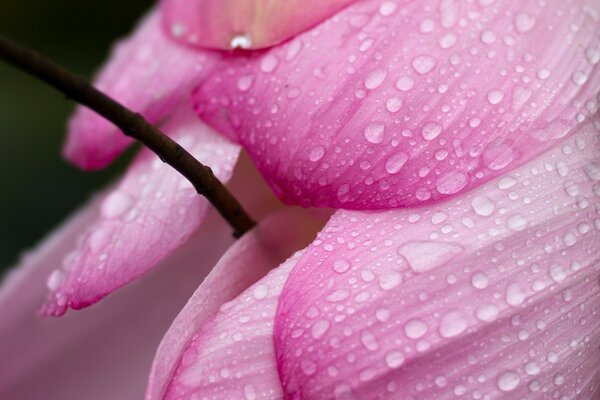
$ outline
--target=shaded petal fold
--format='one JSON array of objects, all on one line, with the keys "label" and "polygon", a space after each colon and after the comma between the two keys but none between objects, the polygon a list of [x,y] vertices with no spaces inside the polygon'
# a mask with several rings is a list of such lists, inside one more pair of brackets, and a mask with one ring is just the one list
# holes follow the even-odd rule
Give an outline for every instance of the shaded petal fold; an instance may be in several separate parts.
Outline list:
[{"label": "shaded petal fold", "polygon": [[[113,52],[109,61],[101,70],[93,82],[97,88],[132,110],[141,114],[151,123],[156,124],[171,113],[178,104],[191,93],[191,88],[207,75],[213,66],[211,54],[206,52],[198,52],[172,41],[162,30],[158,11],[152,11],[140,24],[132,36],[118,43]],[[95,169],[105,167],[133,141],[110,122],[86,107],[79,106],[69,123],[68,136],[64,149],[64,154],[67,159],[84,169]]]},{"label": "shaded petal fold", "polygon": [[142,398],[153,356],[162,336],[194,290],[233,241],[230,228],[215,212],[207,219],[204,230],[193,236],[188,243],[163,262],[156,270],[92,308],[80,313],[71,313],[60,319],[39,318],[36,311],[46,295],[46,278],[76,244],[82,232],[96,219],[102,205],[102,197],[98,197],[62,227],[51,234],[42,245],[24,257],[20,264],[4,279],[0,288],[0,352],[2,359],[0,366],[0,399],[79,399],[94,400]]},{"label": "shaded petal fold", "polygon": [[281,294],[274,334],[279,370],[286,398],[319,399],[371,399],[392,398],[423,399],[487,398],[491,399],[592,398],[598,393],[600,369],[597,344],[600,339],[600,280],[600,122],[586,123],[570,138],[533,161],[454,199],[423,207],[382,212],[338,211],[294,268]]},{"label": "shaded petal fold", "polygon": [[248,49],[256,49],[271,46],[286,40],[332,15],[355,0],[329,0],[324,2],[320,0],[230,0],[163,0],[162,7],[165,28],[173,37],[190,45],[223,49],[241,48]]},{"label": "shaded petal fold", "polygon": [[[319,220],[311,218],[306,211],[289,209],[265,219],[257,228],[244,236],[230,248],[196,292],[174,322],[161,343],[154,364],[147,395],[147,400],[202,398],[208,399],[241,398],[246,394],[260,398],[271,399],[281,397],[281,388],[277,374],[272,337],[273,324],[278,297],[289,272],[297,257],[291,259],[264,278],[267,272],[282,262],[294,251],[305,246],[313,239],[317,229],[323,224]],[[302,229],[288,229],[291,225]]]},{"label": "shaded petal fold", "polygon": [[524,163],[565,139],[598,109],[597,93],[600,89],[600,43],[598,33],[600,6],[597,1],[585,0],[548,2],[445,0],[365,0],[349,6],[316,27],[279,46],[260,52],[224,55],[227,65],[201,84],[193,96],[198,114],[220,132],[230,135],[244,145],[276,193],[289,203],[351,209],[377,209],[424,204],[465,192]]},{"label": "shaded petal fold", "polygon": [[[63,315],[69,307],[79,309],[93,304],[114,290],[141,276],[174,250],[186,242],[201,224],[209,207],[208,200],[197,194],[190,182],[146,148],[134,161],[128,172],[103,200],[97,218],[83,233],[74,251],[64,260],[62,268],[55,270],[48,279],[50,294],[42,312],[49,315]],[[201,162],[211,167],[217,178],[224,182],[228,181],[238,158],[240,147],[227,141],[198,120],[192,111],[183,106],[164,126],[164,130]]]}]

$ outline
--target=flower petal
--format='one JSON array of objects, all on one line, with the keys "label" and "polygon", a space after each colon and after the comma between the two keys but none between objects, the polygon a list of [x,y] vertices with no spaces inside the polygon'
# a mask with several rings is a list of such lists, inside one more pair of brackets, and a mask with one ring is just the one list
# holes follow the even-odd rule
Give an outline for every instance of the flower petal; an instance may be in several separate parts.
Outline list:
[{"label": "flower petal", "polygon": [[598,109],[597,94],[600,89],[600,43],[598,35],[599,3],[587,0],[549,2],[445,0],[396,1],[368,0],[349,6],[324,23],[286,43],[261,53],[230,55],[226,60],[231,67],[221,69],[195,91],[196,110],[209,124],[243,144],[273,188],[287,203],[354,209],[376,209],[423,204],[467,191],[528,161],[565,138]]},{"label": "flower petal", "polygon": [[[208,201],[197,193],[191,184],[177,172],[145,148],[135,161],[126,175],[104,200],[98,217],[78,243],[74,253],[65,260],[63,268],[54,271],[49,279],[51,292],[42,312],[48,315],[63,315],[69,307],[78,309],[91,305],[113,291],[145,273],[173,251],[187,241],[201,224],[209,207]],[[227,141],[198,120],[192,111],[183,107],[164,127],[179,143],[204,164],[212,167],[215,174],[222,182],[229,180],[239,153],[239,146]]]},{"label": "flower petal", "polygon": [[215,212],[205,222],[205,228],[154,271],[95,307],[84,312],[70,314],[59,320],[38,317],[36,310],[46,295],[45,278],[74,246],[82,231],[94,221],[100,211],[101,197],[97,199],[50,236],[41,246],[25,257],[19,266],[7,276],[0,287],[0,352],[2,359],[0,366],[0,399],[50,399],[73,400],[142,399],[152,358],[162,335],[201,280],[233,241],[230,228]]},{"label": "flower petal", "polygon": [[330,16],[355,0],[329,0],[325,2],[318,0],[223,0],[163,0],[162,7],[165,26],[173,37],[191,45],[224,49],[238,48],[253,49],[268,47],[284,41]]},{"label": "flower petal", "polygon": [[[255,384],[252,390],[270,398],[281,390],[277,376],[272,339],[273,323],[278,296],[293,263],[289,261],[250,289],[247,289],[284,260],[294,251],[308,244],[322,223],[309,217],[306,211],[288,209],[266,219],[255,229],[244,236],[230,248],[196,292],[174,322],[161,343],[154,364],[147,394],[147,400],[170,398],[237,398],[250,389],[246,385],[250,383]],[[240,368],[239,363],[252,364],[252,368]],[[218,315],[219,307],[231,300]],[[287,229],[292,225],[299,229]]]},{"label": "flower petal", "polygon": [[331,219],[316,242],[307,250],[290,275],[282,293],[276,319],[275,342],[280,374],[287,398],[319,399],[326,398],[380,399],[388,396],[419,399],[490,398],[507,399],[574,398],[591,399],[598,391],[600,368],[597,345],[600,338],[600,321],[596,317],[600,304],[600,246],[600,125],[586,124],[576,135],[530,163],[463,196],[427,207],[372,213],[340,211]]},{"label": "flower petal", "polygon": [[[100,72],[95,80],[96,87],[129,108],[140,113],[151,123],[158,123],[172,111],[190,92],[192,87],[208,74],[213,64],[210,53],[195,51],[172,41],[163,33],[158,12],[153,10],[141,23],[133,35],[116,46],[109,62]],[[69,124],[68,138],[64,150],[65,157],[80,167],[86,169],[95,169],[104,167],[117,157],[133,140],[122,134],[118,128],[91,110],[79,106]]]}]

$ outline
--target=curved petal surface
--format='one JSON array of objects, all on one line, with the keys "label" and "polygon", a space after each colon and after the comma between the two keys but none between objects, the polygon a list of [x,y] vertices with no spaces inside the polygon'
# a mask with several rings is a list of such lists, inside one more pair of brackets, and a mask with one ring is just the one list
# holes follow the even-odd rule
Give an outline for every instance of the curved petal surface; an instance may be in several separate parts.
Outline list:
[{"label": "curved petal surface", "polygon": [[[281,391],[277,375],[272,338],[273,324],[278,295],[291,268],[283,266],[251,288],[248,288],[282,262],[294,251],[305,246],[314,238],[316,231],[323,224],[320,220],[310,217],[306,211],[287,209],[266,219],[254,230],[245,235],[229,249],[188,302],[163,339],[156,356],[147,393],[147,400],[170,398],[237,398],[249,390],[271,399]],[[259,385],[244,389],[250,383]],[[299,227],[290,230],[289,226]]]},{"label": "curved petal surface", "polygon": [[516,0],[476,1],[466,0],[366,0],[347,7],[328,20],[288,42],[264,52],[226,56],[227,68],[220,69],[193,94],[198,114],[220,132],[226,133],[245,146],[274,190],[288,203],[351,209],[378,209],[425,204],[467,191],[528,161],[573,133],[580,124],[599,109],[596,96],[600,88],[600,44],[598,34],[600,4],[590,0],[527,2]]},{"label": "curved petal surface", "polygon": [[38,317],[36,311],[46,295],[46,277],[75,245],[82,231],[94,221],[100,211],[102,200],[97,198],[81,212],[47,238],[43,244],[24,258],[18,267],[5,278],[0,287],[0,351],[2,358],[0,365],[0,398],[4,399],[121,400],[142,398],[154,352],[167,328],[204,276],[233,241],[230,229],[215,212],[206,221],[205,228],[152,272],[95,307],[84,312],[70,314],[59,320]]},{"label": "curved petal surface", "polygon": [[[207,75],[213,66],[212,55],[208,52],[199,52],[174,42],[163,32],[158,11],[152,11],[140,24],[132,36],[117,44],[108,63],[103,67],[94,81],[96,87],[132,110],[140,113],[151,123],[157,123],[170,114],[180,102],[190,94],[191,88]],[[64,156],[79,167],[86,169],[96,169],[104,167],[120,154],[133,141],[110,122],[86,107],[79,106],[69,123],[67,140],[64,149]]]},{"label": "curved petal surface", "polygon": [[[91,305],[116,289],[144,274],[174,250],[186,242],[202,223],[210,204],[205,198],[197,194],[192,185],[176,171],[162,161],[148,149],[144,149],[134,162],[124,178],[105,198],[95,222],[87,229],[71,255],[65,259],[63,267],[54,271],[49,278],[51,292],[42,312],[48,315],[63,315],[69,307],[78,309]],[[164,130],[172,135],[179,143],[204,164],[212,167],[215,174],[221,181],[228,182],[238,157],[240,147],[227,141],[198,120],[192,111],[183,106],[164,126]]]},{"label": "curved petal surface", "polygon": [[490,399],[591,398],[599,391],[600,364],[598,356],[600,295],[600,123],[588,124],[568,140],[528,164],[465,195],[427,207],[372,213],[341,211],[332,217],[319,237],[294,268],[282,293],[276,319],[275,345],[286,398],[319,399],[370,399],[395,398],[444,400],[458,397]]},{"label": "curved petal surface", "polygon": [[257,49],[272,46],[287,39],[325,19],[356,0],[329,0],[325,2],[318,0],[163,0],[162,9],[165,27],[173,37],[190,45],[222,49],[242,48],[247,49]]}]

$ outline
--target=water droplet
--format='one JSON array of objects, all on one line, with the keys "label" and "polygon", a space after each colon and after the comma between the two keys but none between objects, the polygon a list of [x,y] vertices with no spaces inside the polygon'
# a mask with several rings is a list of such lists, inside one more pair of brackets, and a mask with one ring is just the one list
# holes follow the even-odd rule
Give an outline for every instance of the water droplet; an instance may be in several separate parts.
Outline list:
[{"label": "water droplet", "polygon": [[521,33],[525,33],[529,31],[534,27],[535,23],[535,18],[530,15],[526,13],[517,13],[514,18],[514,22],[517,32]]},{"label": "water droplet", "polygon": [[402,277],[400,273],[396,271],[392,270],[387,270],[382,272],[379,278],[379,284],[382,289],[387,291],[395,288],[402,283]]},{"label": "water droplet", "polygon": [[230,47],[233,49],[248,49],[252,46],[252,42],[251,38],[247,35],[243,34],[238,34],[231,39],[230,43]]},{"label": "water droplet", "polygon": [[246,385],[245,385],[243,389],[246,400],[256,400],[257,398],[256,392],[253,386],[254,385],[248,384]]},{"label": "water droplet", "polygon": [[259,285],[255,287],[253,291],[253,295],[258,301],[267,297],[269,293],[269,286],[265,284],[259,284]]},{"label": "water droplet", "polygon": [[439,176],[436,183],[436,188],[439,193],[444,194],[454,194],[458,192],[464,188],[468,184],[469,180],[467,175],[459,171],[451,171],[446,173]]},{"label": "water droplet", "polygon": [[382,84],[385,79],[387,75],[387,70],[382,68],[371,71],[366,77],[364,83],[365,87],[370,90],[374,90]]},{"label": "water droplet", "polygon": [[240,77],[237,82],[237,89],[243,92],[248,91],[252,85],[253,81],[253,76],[251,75],[247,75]]},{"label": "water droplet", "polygon": [[386,104],[386,108],[389,112],[394,113],[400,110],[403,105],[403,101],[399,98],[395,96],[388,99],[387,98]]},{"label": "water droplet", "polygon": [[506,301],[509,305],[516,306],[520,305],[524,301],[526,297],[519,286],[513,283],[507,286],[506,291]]},{"label": "water droplet", "polygon": [[395,174],[399,172],[407,161],[408,161],[409,157],[406,153],[400,152],[390,156],[385,163],[385,168],[387,172],[391,174]]},{"label": "water droplet", "polygon": [[413,270],[418,273],[426,272],[444,264],[459,254],[463,252],[463,247],[456,243],[427,241],[412,241],[401,245],[398,249],[398,253],[406,259]]},{"label": "water droplet", "polygon": [[573,83],[577,85],[583,85],[587,82],[588,78],[587,74],[582,71],[578,70],[573,73],[571,78]]},{"label": "water droplet", "polygon": [[392,14],[396,10],[397,6],[396,2],[390,1],[386,1],[380,5],[379,11],[382,16],[388,16]]},{"label": "water droplet", "polygon": [[505,371],[499,375],[497,380],[498,388],[502,391],[507,392],[516,389],[520,382],[520,378],[519,374],[515,371]]},{"label": "water droplet", "polygon": [[436,62],[435,58],[428,55],[421,55],[423,56],[418,56],[414,58],[412,62],[412,66],[416,72],[423,75],[429,72],[435,68]]},{"label": "water droplet", "polygon": [[316,146],[310,151],[309,156],[309,160],[313,162],[317,162],[318,161],[324,156],[325,152],[325,148],[322,146]]},{"label": "water droplet", "polygon": [[414,81],[411,77],[403,76],[398,79],[396,83],[396,88],[402,91],[408,91],[414,87]]},{"label": "water droplet", "polygon": [[490,216],[494,213],[496,204],[489,197],[483,196],[477,196],[471,200],[471,205],[476,214],[480,215],[485,217]]},{"label": "water droplet", "polygon": [[476,308],[475,316],[481,321],[486,322],[490,322],[496,319],[499,313],[499,310],[497,306],[492,304],[481,304]]},{"label": "water droplet", "polygon": [[107,218],[114,218],[118,217],[130,209],[133,204],[133,199],[127,194],[120,191],[115,191],[110,194],[103,202],[101,207],[101,211],[103,215]]},{"label": "water droplet", "polygon": [[552,279],[557,283],[559,283],[563,281],[567,278],[567,275],[565,270],[563,266],[557,263],[555,263],[549,267],[549,273]]},{"label": "water droplet", "polygon": [[482,157],[484,164],[491,170],[500,170],[508,166],[513,160],[515,156],[514,151],[514,146],[511,141],[502,139],[496,139],[487,145],[483,152]]},{"label": "water droplet", "polygon": [[497,90],[490,90],[488,93],[487,98],[488,102],[493,105],[497,105],[498,104],[503,100],[504,96],[504,95],[501,91]]},{"label": "water droplet", "polygon": [[442,131],[442,127],[438,124],[433,122],[427,122],[422,128],[421,133],[424,139],[429,141],[433,140],[437,137],[439,136]]},{"label": "water droplet", "polygon": [[476,272],[471,278],[471,282],[473,286],[477,289],[484,289],[488,286],[489,282],[489,280],[486,274],[482,272]]},{"label": "water droplet", "polygon": [[556,120],[551,122],[545,126],[539,129],[534,129],[531,133],[531,135],[535,140],[543,142],[560,139],[566,136],[570,132],[571,128],[567,121]]},{"label": "water droplet", "polygon": [[382,142],[384,138],[385,127],[384,123],[376,122],[370,124],[365,128],[364,135],[368,142],[375,144],[378,144]]},{"label": "water droplet", "polygon": [[535,362],[533,361],[529,361],[531,362],[526,363],[524,367],[524,369],[525,373],[531,376],[533,376],[538,375],[541,370],[540,366]]},{"label": "water droplet", "polygon": [[361,342],[365,348],[371,351],[375,351],[379,349],[379,346],[377,342],[376,338],[373,334],[373,333],[368,330],[364,330],[361,334],[360,338]]},{"label": "water droplet", "polygon": [[261,61],[260,65],[260,69],[265,73],[269,73],[273,71],[277,68],[279,62],[278,58],[271,54],[267,54]]},{"label": "water droplet", "polygon": [[446,49],[451,47],[457,43],[458,39],[455,33],[448,33],[442,36],[441,36],[438,42],[438,43],[441,48]]},{"label": "water droplet", "polygon": [[512,230],[515,231],[520,231],[524,230],[527,226],[528,221],[527,220],[522,214],[517,214],[510,216],[507,220],[507,227]]},{"label": "water droplet", "polygon": [[312,326],[311,330],[311,334],[314,339],[320,339],[326,333],[330,326],[330,322],[326,320],[320,320],[316,322]]},{"label": "water droplet", "polygon": [[385,361],[388,367],[394,369],[399,367],[403,364],[405,360],[405,356],[404,355],[401,351],[397,350],[393,350],[388,353],[385,358]]},{"label": "water droplet", "polygon": [[463,313],[457,310],[446,313],[441,319],[439,328],[439,332],[442,337],[447,338],[453,337],[458,335],[463,332],[467,329],[468,325],[467,321]]},{"label": "water droplet", "polygon": [[61,285],[64,281],[66,277],[66,273],[60,269],[56,269],[48,276],[46,284],[48,289],[51,291],[56,291]]},{"label": "water droplet", "polygon": [[342,274],[349,270],[351,265],[350,264],[347,260],[339,259],[341,260],[336,260],[333,264],[333,270],[338,273]]},{"label": "water droplet", "polygon": [[406,336],[412,339],[416,339],[420,338],[425,335],[428,330],[428,326],[424,320],[418,319],[411,319],[405,324],[404,329]]}]

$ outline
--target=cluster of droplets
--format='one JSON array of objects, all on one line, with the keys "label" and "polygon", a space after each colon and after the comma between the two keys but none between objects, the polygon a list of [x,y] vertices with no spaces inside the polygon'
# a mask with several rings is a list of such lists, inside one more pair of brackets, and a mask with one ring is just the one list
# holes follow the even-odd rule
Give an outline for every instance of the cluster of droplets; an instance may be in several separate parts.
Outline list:
[{"label": "cluster of droplets", "polygon": [[[559,11],[547,4],[515,6],[503,1],[430,0],[421,2],[374,1],[350,7],[335,18],[264,55],[243,59],[224,75],[201,88],[196,97],[197,109],[204,118],[240,138],[277,190],[289,200],[307,205],[387,208],[422,203],[456,194],[504,173],[557,143],[598,110],[595,71],[600,60],[600,44],[592,32],[596,24],[591,6],[573,10],[566,3]],[[543,36],[554,45],[552,51],[541,45],[531,46]],[[346,61],[333,64],[325,59],[330,51]],[[561,15],[564,11],[577,15],[568,24]],[[219,118],[227,115],[227,129]],[[309,114],[300,119],[296,110]],[[252,118],[239,117],[247,112]]]},{"label": "cluster of droplets", "polygon": [[[283,358],[284,386],[294,394],[300,384],[304,394],[340,398],[378,398],[387,392],[400,393],[407,398],[452,398],[467,395],[477,399],[491,399],[503,395],[516,397],[541,396],[574,400],[580,394],[592,395],[590,379],[597,369],[595,343],[599,326],[595,321],[599,296],[600,250],[597,245],[600,228],[600,124],[586,124],[581,132],[543,157],[477,189],[474,193],[437,206],[363,215],[352,212],[338,213],[291,275],[280,312],[284,317],[276,329]],[[312,286],[306,284],[305,276],[312,276]]]}]

